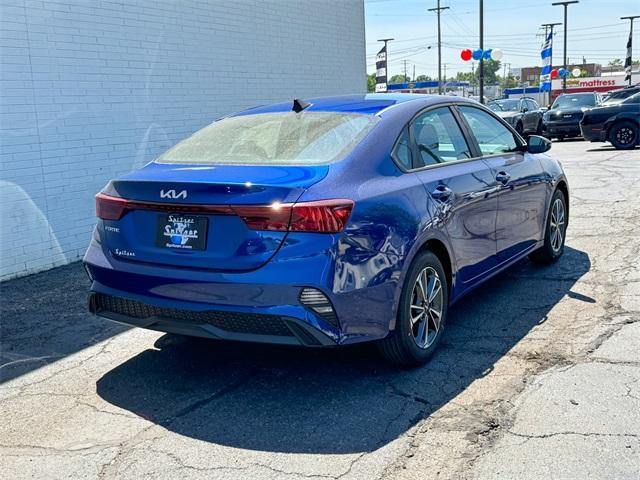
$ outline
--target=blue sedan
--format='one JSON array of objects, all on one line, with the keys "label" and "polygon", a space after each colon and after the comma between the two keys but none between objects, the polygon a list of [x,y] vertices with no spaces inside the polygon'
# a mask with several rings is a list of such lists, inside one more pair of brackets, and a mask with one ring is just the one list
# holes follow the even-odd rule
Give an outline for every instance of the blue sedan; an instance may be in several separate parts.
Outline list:
[{"label": "blue sedan", "polygon": [[568,183],[559,163],[545,153],[551,147],[548,140],[532,135],[526,143],[508,124],[477,102],[455,97],[401,94],[369,94],[299,100],[251,109],[220,119],[184,140],[141,169],[110,181],[96,197],[98,222],[84,260],[91,282],[90,311],[105,318],[159,331],[217,339],[326,347],[376,340],[383,355],[396,364],[423,364],[437,347],[447,323],[449,305],[525,256],[538,263],[552,263],[562,256],[569,211]]}]

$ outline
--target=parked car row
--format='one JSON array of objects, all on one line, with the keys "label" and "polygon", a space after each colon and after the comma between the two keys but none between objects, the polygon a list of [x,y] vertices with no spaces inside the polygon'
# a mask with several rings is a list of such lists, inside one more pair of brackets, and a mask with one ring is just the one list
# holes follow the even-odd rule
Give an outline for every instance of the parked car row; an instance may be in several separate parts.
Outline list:
[{"label": "parked car row", "polygon": [[596,92],[576,93],[563,94],[557,97],[549,109],[541,108],[534,99],[526,97],[515,99],[501,99],[490,102],[488,106],[499,116],[513,127],[520,134],[526,136],[533,134],[542,135],[551,139],[563,140],[569,137],[581,137],[593,142],[609,142],[617,149],[630,149],[640,144],[640,84],[609,92],[603,96]]}]

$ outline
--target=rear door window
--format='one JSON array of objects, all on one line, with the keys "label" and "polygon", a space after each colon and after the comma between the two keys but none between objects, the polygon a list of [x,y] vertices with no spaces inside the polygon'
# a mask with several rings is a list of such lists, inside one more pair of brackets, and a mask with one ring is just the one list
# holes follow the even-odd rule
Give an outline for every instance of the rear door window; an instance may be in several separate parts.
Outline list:
[{"label": "rear door window", "polygon": [[470,149],[456,120],[448,107],[443,107],[427,111],[416,117],[411,126],[418,156],[416,163],[416,168],[441,163],[472,158]]}]

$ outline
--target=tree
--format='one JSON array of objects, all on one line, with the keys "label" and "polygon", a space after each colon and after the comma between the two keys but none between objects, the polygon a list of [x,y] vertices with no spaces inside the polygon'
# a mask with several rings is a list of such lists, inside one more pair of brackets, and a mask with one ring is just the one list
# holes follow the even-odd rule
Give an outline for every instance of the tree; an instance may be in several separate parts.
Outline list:
[{"label": "tree", "polygon": [[370,92],[375,92],[376,78],[376,74],[374,73],[372,74],[367,75],[367,91]]},{"label": "tree", "polygon": [[621,59],[617,58],[609,62],[608,66],[611,67],[622,67],[623,65],[623,63]]},{"label": "tree", "polygon": [[424,75],[418,75],[415,80],[416,82],[420,82],[431,81],[433,80],[430,76],[426,75],[422,74]]},{"label": "tree", "polygon": [[388,81],[388,84],[395,84],[402,83],[406,83],[407,80],[404,75],[400,74],[395,74],[397,75],[393,75]]}]

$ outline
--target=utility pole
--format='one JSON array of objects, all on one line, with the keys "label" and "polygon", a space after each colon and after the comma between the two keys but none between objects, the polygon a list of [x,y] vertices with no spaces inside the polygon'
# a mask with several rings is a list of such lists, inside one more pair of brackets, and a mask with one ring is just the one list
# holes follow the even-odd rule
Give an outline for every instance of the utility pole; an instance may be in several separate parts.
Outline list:
[{"label": "utility pole", "polygon": [[[640,18],[640,15],[635,15],[637,16],[632,16],[620,17],[621,20],[630,20],[630,42],[632,42],[633,34],[633,23],[634,19],[639,18]],[[633,64],[632,47],[632,43],[630,43],[631,47],[630,48],[630,52],[628,52],[631,59],[631,70],[629,76],[629,85],[632,85],[632,78]]]},{"label": "utility pole", "polygon": [[[479,61],[479,99],[481,104],[484,104],[484,71],[483,58],[481,57]],[[479,30],[479,35],[480,43],[479,47],[482,52],[484,51],[483,36],[484,36],[483,19],[483,0],[479,0],[479,23],[480,21]]]},{"label": "utility pole", "polygon": [[440,0],[437,0],[437,7],[435,8],[428,9],[428,11],[434,11],[437,13],[438,47],[438,94],[442,95],[442,88],[441,65],[441,28],[440,19],[441,11],[448,9],[450,7],[440,7]]},{"label": "utility pole", "polygon": [[413,70],[412,81],[414,82],[416,81],[415,68],[415,63],[413,66]]},{"label": "utility pole", "polygon": [[[556,2],[552,3],[553,6],[562,5],[564,8],[564,27],[563,31],[564,35],[563,48],[563,53],[564,63],[563,67],[566,73],[567,67],[567,32],[568,28],[567,21],[567,8],[569,4],[575,4],[579,3],[579,0],[571,0],[567,1]],[[563,78],[563,92],[566,92],[566,74]]]},{"label": "utility pole", "polygon": [[404,83],[408,83],[407,70],[407,61],[406,59],[403,61],[404,65]]}]

